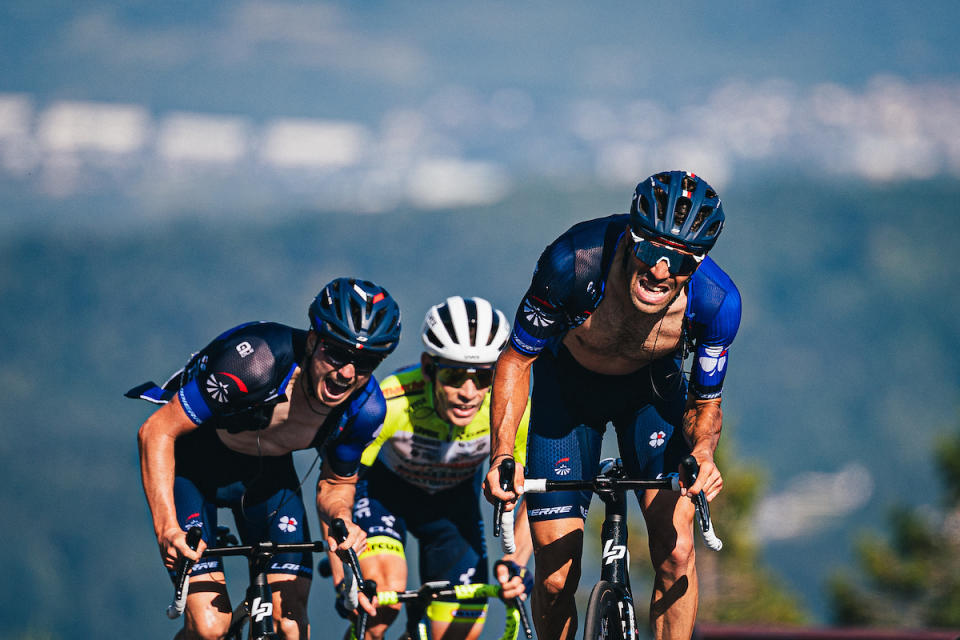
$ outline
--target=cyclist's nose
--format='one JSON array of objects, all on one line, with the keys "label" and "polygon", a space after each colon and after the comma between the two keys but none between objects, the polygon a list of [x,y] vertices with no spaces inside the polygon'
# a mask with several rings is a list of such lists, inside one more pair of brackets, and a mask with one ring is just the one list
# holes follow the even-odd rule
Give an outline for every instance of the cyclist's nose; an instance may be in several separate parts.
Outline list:
[{"label": "cyclist's nose", "polygon": [[336,370],[342,378],[349,379],[353,379],[356,375],[356,369],[354,363],[350,362],[347,362]]},{"label": "cyclist's nose", "polygon": [[649,267],[648,271],[652,277],[658,280],[664,280],[670,277],[669,267],[666,260],[661,259],[655,264]]},{"label": "cyclist's nose", "polygon": [[458,391],[461,396],[469,398],[476,396],[478,389],[477,385],[472,377],[468,377],[464,383],[459,387]]}]

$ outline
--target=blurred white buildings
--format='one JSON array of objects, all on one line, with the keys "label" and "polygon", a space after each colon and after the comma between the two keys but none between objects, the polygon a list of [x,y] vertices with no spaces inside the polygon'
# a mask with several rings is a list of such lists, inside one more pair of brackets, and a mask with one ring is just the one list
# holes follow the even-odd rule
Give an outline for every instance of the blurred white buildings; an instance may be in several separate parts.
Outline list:
[{"label": "blurred white buildings", "polygon": [[[403,106],[382,115],[378,123],[282,117],[258,121],[244,115],[182,112],[155,113],[143,105],[68,101],[40,104],[25,94],[0,94],[0,180],[18,182],[53,197],[119,194],[137,198],[147,211],[187,204],[197,190],[216,189],[240,213],[249,193],[282,204],[369,212],[408,206],[431,209],[490,204],[508,195],[515,184],[528,178],[629,187],[654,170],[683,167],[702,174],[716,186],[777,172],[851,177],[875,182],[960,176],[960,84],[908,84],[894,77],[877,77],[862,91],[826,84],[803,90],[788,82],[728,83],[712,93],[705,102],[672,109],[645,99],[617,104],[590,100],[544,106],[518,89],[502,89],[485,96],[461,87],[444,87],[418,107]],[[162,204],[150,205],[151,194],[163,193]]]}]

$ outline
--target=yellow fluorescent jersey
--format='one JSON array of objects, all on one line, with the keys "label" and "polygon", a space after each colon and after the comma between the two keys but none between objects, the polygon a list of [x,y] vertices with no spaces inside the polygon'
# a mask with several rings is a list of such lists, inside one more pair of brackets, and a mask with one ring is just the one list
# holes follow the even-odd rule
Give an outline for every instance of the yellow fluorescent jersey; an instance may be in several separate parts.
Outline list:
[{"label": "yellow fluorescent jersey", "polygon": [[[474,476],[478,468],[488,460],[490,449],[490,393],[488,392],[480,409],[470,424],[465,427],[452,426],[438,416],[434,408],[432,384],[424,380],[419,365],[398,371],[381,382],[381,389],[388,405],[384,425],[375,441],[366,448],[362,456],[362,464],[371,466],[378,457],[397,476],[429,493],[450,488]],[[518,464],[525,464],[527,434],[530,408],[528,402],[518,429],[514,455]]]}]

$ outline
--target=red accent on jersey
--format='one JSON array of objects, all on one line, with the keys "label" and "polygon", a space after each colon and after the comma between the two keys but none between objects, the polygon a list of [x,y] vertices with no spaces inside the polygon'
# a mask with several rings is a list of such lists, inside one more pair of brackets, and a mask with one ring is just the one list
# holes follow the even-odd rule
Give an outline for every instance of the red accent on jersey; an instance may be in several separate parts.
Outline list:
[{"label": "red accent on jersey", "polygon": [[219,374],[226,375],[234,381],[241,392],[245,393],[249,392],[244,382],[238,377],[232,374],[225,372],[216,372]]}]

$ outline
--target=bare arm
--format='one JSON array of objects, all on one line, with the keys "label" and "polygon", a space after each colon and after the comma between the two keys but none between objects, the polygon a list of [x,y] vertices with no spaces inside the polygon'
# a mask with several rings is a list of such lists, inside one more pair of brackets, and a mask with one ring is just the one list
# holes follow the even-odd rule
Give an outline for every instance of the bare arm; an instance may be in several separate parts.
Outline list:
[{"label": "bare arm", "polygon": [[[366,547],[366,533],[352,521],[352,514],[358,475],[346,476],[338,476],[325,461],[318,480],[316,502],[318,515],[325,539],[328,545],[331,573],[334,585],[338,585],[343,581],[345,570],[338,552],[342,553],[351,548],[359,555]],[[336,518],[342,519],[347,527],[348,535],[343,543],[338,543],[330,533],[329,525]],[[376,610],[363,594],[359,594],[360,605],[371,615],[376,615]]]},{"label": "bare arm", "polygon": [[718,444],[722,427],[722,415],[720,398],[700,400],[691,397],[688,400],[683,419],[683,431],[692,453],[700,465],[700,472],[697,481],[688,489],[694,493],[704,491],[708,500],[713,500],[723,487],[722,477],[714,462],[714,453]]},{"label": "bare arm", "polygon": [[151,512],[155,532],[164,564],[169,568],[173,568],[179,554],[197,561],[205,546],[203,541],[197,551],[191,550],[186,543],[185,533],[181,528],[177,519],[173,492],[175,472],[174,448],[176,439],[197,428],[182,409],[178,398],[174,397],[171,401],[153,413],[138,430],[138,441],[142,482],[147,501]]},{"label": "bare arm", "polygon": [[[488,501],[501,500],[508,502],[507,510],[512,509],[516,499],[516,495],[504,492],[499,488],[499,472],[496,464],[504,457],[512,457],[519,424],[525,410],[529,395],[530,374],[532,365],[536,357],[526,356],[509,347],[498,358],[494,381],[491,411],[491,466],[484,483],[484,491]],[[522,493],[523,479],[523,467],[517,464],[514,481],[518,494]]]}]

